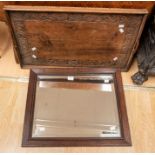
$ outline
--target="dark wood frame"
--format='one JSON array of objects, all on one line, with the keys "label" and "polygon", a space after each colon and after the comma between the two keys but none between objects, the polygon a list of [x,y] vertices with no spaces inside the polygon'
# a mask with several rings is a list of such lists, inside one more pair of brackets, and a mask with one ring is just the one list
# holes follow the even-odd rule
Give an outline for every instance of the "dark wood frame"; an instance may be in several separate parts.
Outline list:
[{"label": "dark wood frame", "polygon": [[[112,69],[90,68],[78,68],[80,69],[74,68],[54,68],[52,69],[43,69],[45,70],[38,69],[34,69],[30,71],[30,78],[28,91],[26,107],[24,124],[23,133],[23,137],[22,146],[25,147],[31,146],[32,147],[45,147],[76,146],[131,146],[131,142],[129,126],[128,121],[124,95],[121,77],[120,71],[112,70]],[[36,85],[38,75],[78,75],[85,74],[89,75],[93,74],[102,74],[102,73],[106,74],[107,73],[113,74],[114,78],[114,82],[117,99],[119,117],[122,137],[118,138],[65,138],[60,138],[62,137],[54,138],[56,137],[50,138],[32,138],[32,133],[33,117],[35,101]]]}]

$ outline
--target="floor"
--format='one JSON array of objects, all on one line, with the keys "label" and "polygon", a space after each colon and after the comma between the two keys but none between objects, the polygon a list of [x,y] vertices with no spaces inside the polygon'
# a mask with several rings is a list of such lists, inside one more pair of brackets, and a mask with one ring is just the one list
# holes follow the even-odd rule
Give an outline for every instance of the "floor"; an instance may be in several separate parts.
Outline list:
[{"label": "floor", "polygon": [[[72,147],[36,148],[21,148],[22,132],[24,115],[28,84],[29,70],[21,69],[14,59],[13,50],[12,45],[10,40],[6,48],[1,48],[2,46],[0,44],[0,53],[3,53],[2,57],[0,60],[0,152],[155,152],[155,146],[154,148],[155,140],[155,93],[155,77],[152,77],[146,82],[141,87],[133,85],[130,76],[137,71],[137,66],[136,61],[134,61],[129,71],[125,73],[122,73],[122,76],[125,93],[126,102],[129,122],[130,126],[132,142],[132,147]],[[3,23],[0,23],[0,30],[2,30],[4,25]]]}]

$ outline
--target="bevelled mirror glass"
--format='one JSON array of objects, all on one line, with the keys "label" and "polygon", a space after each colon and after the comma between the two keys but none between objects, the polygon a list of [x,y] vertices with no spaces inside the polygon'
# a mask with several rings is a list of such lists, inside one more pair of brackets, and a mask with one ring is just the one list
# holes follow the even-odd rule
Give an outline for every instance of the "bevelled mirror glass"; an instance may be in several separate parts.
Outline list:
[{"label": "bevelled mirror glass", "polygon": [[88,76],[38,76],[38,79],[36,88],[35,106],[33,124],[33,128],[32,137],[121,137],[117,103],[114,85],[113,79],[113,75],[109,74],[108,75],[100,74],[102,75]]},{"label": "bevelled mirror glass", "polygon": [[62,75],[56,74],[52,75],[50,74],[42,75],[44,74],[39,74],[35,76],[35,81],[33,81],[35,93],[31,90],[33,94],[33,108],[31,120],[31,126],[29,134],[30,138],[35,141],[40,140],[48,141],[52,140],[54,141],[61,140],[65,141],[74,140],[101,140],[121,140],[124,136],[124,127],[122,127],[121,116],[120,111],[121,106],[119,102],[120,100],[118,92],[118,87],[117,85],[116,74],[108,72],[110,73],[90,74],[74,74]]}]

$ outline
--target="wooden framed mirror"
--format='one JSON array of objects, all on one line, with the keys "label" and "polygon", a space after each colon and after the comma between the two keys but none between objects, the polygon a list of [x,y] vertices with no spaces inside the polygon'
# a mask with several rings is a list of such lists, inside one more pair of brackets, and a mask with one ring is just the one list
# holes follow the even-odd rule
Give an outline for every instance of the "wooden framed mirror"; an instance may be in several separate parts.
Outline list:
[{"label": "wooden framed mirror", "polygon": [[130,146],[131,144],[130,134],[125,103],[120,72],[113,70],[109,70],[98,68],[69,68],[65,69],[56,68],[52,69],[43,69],[45,70],[37,69],[31,70],[26,108],[23,135],[23,141],[22,146],[123,146]]}]

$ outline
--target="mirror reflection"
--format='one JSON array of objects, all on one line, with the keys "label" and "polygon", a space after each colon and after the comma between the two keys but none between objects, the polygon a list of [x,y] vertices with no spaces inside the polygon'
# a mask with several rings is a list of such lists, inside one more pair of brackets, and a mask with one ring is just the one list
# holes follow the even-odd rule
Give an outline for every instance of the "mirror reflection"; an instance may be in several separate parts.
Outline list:
[{"label": "mirror reflection", "polygon": [[38,79],[36,89],[36,93],[34,115],[33,122],[32,137],[106,137],[104,138],[113,137],[121,137],[121,133],[120,128],[118,112],[117,102],[115,90],[114,79],[113,75],[106,74],[104,75],[91,75],[85,76],[81,75],[75,76],[38,76]]}]

